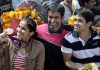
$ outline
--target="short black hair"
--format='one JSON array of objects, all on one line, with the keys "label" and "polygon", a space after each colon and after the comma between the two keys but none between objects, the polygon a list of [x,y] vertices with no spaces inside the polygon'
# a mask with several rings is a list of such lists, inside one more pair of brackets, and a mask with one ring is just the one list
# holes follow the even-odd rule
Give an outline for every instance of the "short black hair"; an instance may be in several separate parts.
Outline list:
[{"label": "short black hair", "polygon": [[64,17],[65,9],[62,5],[58,4],[60,3],[52,2],[48,7],[47,11],[49,12],[50,11],[59,12],[61,14],[61,18],[63,15]]},{"label": "short black hair", "polygon": [[89,21],[93,22],[94,18],[94,13],[93,15],[92,11],[88,10],[84,10],[80,12],[79,11],[79,15],[81,15],[86,21],[86,23],[91,22]]},{"label": "short black hair", "polygon": [[84,7],[84,3],[87,3],[91,0],[78,0],[81,7]]}]

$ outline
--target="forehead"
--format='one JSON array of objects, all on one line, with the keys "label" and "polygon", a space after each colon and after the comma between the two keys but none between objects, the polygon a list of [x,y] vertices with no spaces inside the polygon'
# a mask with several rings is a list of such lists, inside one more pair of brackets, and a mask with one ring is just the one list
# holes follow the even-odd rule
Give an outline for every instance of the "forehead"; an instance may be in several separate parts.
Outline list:
[{"label": "forehead", "polygon": [[48,11],[48,15],[51,15],[56,16],[54,15],[58,16],[62,16],[61,15],[59,12],[55,11]]},{"label": "forehead", "polygon": [[19,24],[21,26],[27,26],[27,23],[23,20],[21,20]]},{"label": "forehead", "polygon": [[74,18],[78,19],[82,19],[86,20],[80,15],[76,15],[76,17]]}]

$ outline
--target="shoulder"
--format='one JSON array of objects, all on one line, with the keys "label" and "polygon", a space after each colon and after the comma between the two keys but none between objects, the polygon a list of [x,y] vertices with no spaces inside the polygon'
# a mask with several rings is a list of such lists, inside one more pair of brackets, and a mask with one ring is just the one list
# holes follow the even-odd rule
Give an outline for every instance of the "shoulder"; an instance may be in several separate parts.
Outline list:
[{"label": "shoulder", "polygon": [[39,32],[47,29],[48,28],[48,24],[41,24],[43,25],[38,25],[37,28],[38,33]]},{"label": "shoulder", "polygon": [[71,32],[67,34],[66,34],[64,38],[65,40],[71,43],[73,43],[80,40],[79,39],[79,38],[74,37]]},{"label": "shoulder", "polygon": [[44,50],[44,46],[43,43],[37,40],[33,40],[33,46],[38,49],[43,50]]},{"label": "shoulder", "polygon": [[42,25],[38,25],[37,28],[38,29],[43,28],[48,26],[48,24],[40,24]]}]

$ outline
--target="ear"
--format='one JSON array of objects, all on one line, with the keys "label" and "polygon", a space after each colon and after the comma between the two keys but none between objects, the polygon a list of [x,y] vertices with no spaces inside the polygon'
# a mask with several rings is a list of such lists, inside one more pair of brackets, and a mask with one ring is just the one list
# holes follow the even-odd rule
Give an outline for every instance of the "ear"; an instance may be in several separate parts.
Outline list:
[{"label": "ear", "polygon": [[87,25],[90,26],[92,25],[92,22],[88,22]]},{"label": "ear", "polygon": [[34,35],[34,32],[30,32],[30,36]]}]

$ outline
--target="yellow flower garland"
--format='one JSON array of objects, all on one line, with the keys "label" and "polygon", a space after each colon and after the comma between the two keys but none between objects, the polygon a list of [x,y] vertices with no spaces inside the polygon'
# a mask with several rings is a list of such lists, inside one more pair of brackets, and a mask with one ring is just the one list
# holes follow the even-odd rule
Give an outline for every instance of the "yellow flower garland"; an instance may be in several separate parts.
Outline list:
[{"label": "yellow flower garland", "polygon": [[1,17],[3,24],[3,29],[10,28],[11,28],[11,23],[13,19],[15,19],[19,20],[29,15],[37,22],[37,24],[41,25],[39,24],[44,24],[44,22],[36,11],[37,10],[25,9],[24,10],[18,9],[14,10],[16,11],[4,12],[2,15],[2,19]]}]

